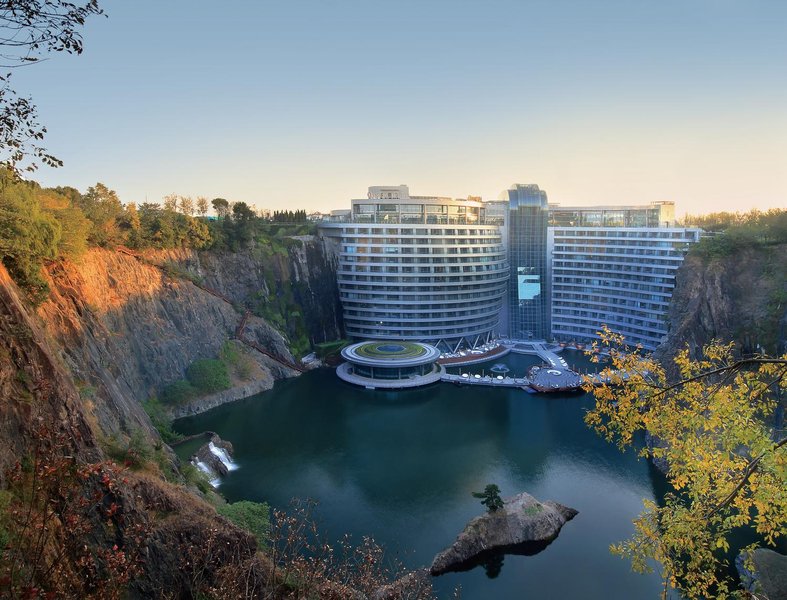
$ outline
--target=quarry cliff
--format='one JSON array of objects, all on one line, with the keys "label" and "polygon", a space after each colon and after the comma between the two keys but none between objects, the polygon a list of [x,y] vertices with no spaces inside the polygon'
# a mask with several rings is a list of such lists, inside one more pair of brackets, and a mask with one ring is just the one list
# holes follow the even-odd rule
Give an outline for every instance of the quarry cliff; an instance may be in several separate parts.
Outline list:
[{"label": "quarry cliff", "polygon": [[725,256],[706,256],[690,253],[677,272],[676,283],[668,314],[668,335],[655,354],[667,363],[679,351],[688,346],[692,356],[697,357],[700,349],[714,339],[735,343],[741,354],[762,353],[776,355],[787,351],[787,243],[756,248],[750,248]]},{"label": "quarry cliff", "polygon": [[[178,471],[176,458],[163,444],[140,403],[183,376],[189,364],[199,358],[213,358],[241,330],[247,352],[255,357],[254,385],[240,392],[248,395],[273,386],[273,380],[298,374],[287,310],[305,315],[297,325],[308,341],[318,342],[341,336],[337,296],[334,301],[335,274],[318,241],[307,239],[293,246],[288,256],[264,263],[255,255],[183,251],[136,252],[92,248],[77,260],[50,263],[43,274],[50,288],[48,299],[34,308],[0,263],[0,430],[4,442],[0,450],[0,501],[11,505],[31,496],[28,474],[33,474],[42,506],[18,513],[49,519],[42,547],[59,548],[53,565],[42,565],[53,574],[52,588],[65,597],[108,598],[123,589],[132,597],[159,598],[165,589],[190,598],[205,589],[231,594],[235,579],[226,574],[228,568],[243,568],[259,591],[270,584],[269,564],[250,535],[225,520]],[[148,456],[141,471],[109,463],[111,444],[132,447],[131,439],[140,433]],[[2,532],[23,535],[29,523],[0,523]],[[83,577],[85,561],[92,565],[89,577]],[[257,315],[268,313],[276,323]],[[15,543],[22,553],[26,544]],[[78,499],[101,498],[86,503]]]},{"label": "quarry cliff", "polygon": [[[37,310],[41,324],[103,432],[113,433],[149,427],[149,422],[139,403],[156,394],[165,386],[182,378],[187,367],[196,359],[215,358],[227,340],[234,338],[242,322],[244,339],[268,353],[250,352],[258,364],[254,382],[245,395],[271,388],[275,379],[295,375],[292,341],[288,336],[288,312],[282,313],[280,305],[268,300],[287,291],[290,321],[294,313],[309,315],[309,333],[297,321],[295,331],[317,342],[340,337],[339,313],[331,302],[321,302],[324,281],[336,278],[316,243],[287,260],[259,264],[251,254],[213,253],[186,250],[149,252],[144,255],[96,248],[88,251],[79,261],[54,263],[47,270],[50,296]],[[253,313],[278,316],[276,325]],[[224,394],[225,401],[237,399],[238,395]],[[198,401],[188,412],[198,412],[201,408]],[[297,286],[297,295],[290,290]]]}]

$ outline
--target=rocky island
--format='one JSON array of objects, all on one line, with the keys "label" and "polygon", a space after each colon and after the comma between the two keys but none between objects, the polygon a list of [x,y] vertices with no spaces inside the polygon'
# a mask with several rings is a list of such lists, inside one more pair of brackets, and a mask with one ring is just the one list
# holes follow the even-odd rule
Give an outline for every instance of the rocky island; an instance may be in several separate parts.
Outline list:
[{"label": "rocky island", "polygon": [[541,543],[545,545],[556,537],[564,524],[578,514],[576,510],[551,501],[541,502],[525,492],[504,500],[502,508],[488,512],[471,520],[449,548],[439,553],[435,558],[430,568],[431,575],[438,575],[451,571],[463,570],[476,559],[488,552],[512,550],[515,554],[518,546],[535,543]]}]

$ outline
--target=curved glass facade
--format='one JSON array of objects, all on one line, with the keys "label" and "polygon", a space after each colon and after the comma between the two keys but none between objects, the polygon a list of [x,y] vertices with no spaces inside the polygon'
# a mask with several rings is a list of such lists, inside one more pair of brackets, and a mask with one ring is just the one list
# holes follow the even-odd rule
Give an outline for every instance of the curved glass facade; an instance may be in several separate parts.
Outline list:
[{"label": "curved glass facade", "polygon": [[506,259],[500,231],[493,225],[485,225],[483,204],[478,201],[427,197],[411,197],[405,193],[399,198],[373,198],[353,201],[352,221],[344,223],[326,223],[321,225],[322,234],[338,243],[338,280],[346,334],[355,339],[392,339],[425,341],[450,352],[461,346],[472,347],[484,343],[496,335],[501,308],[508,278]]}]

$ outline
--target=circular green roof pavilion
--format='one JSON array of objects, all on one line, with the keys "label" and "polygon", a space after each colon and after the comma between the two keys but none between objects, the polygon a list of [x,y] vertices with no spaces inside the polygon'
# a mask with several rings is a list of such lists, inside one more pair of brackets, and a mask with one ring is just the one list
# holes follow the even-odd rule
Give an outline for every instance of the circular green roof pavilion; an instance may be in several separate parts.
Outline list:
[{"label": "circular green roof pavilion", "polygon": [[380,388],[396,389],[425,385],[438,381],[444,372],[444,368],[436,362],[441,352],[435,347],[418,342],[402,341],[368,341],[353,344],[344,348],[340,353],[347,362],[337,367],[337,375],[345,381],[371,389]]}]

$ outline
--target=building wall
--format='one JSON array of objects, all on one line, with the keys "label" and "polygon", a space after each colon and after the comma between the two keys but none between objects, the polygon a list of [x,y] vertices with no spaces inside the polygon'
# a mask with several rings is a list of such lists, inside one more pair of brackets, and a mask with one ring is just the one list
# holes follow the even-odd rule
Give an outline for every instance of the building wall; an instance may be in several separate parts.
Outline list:
[{"label": "building wall", "polygon": [[603,227],[556,227],[548,229],[552,287],[551,317],[553,337],[559,340],[588,342],[597,338],[596,333],[603,323],[624,335],[629,344],[640,344],[647,349],[655,349],[667,332],[666,315],[675,282],[675,274],[691,244],[699,240],[700,230],[687,228]]},{"label": "building wall", "polygon": [[485,224],[482,202],[432,197],[410,197],[404,185],[393,188],[370,188],[369,199],[353,200],[351,221],[343,223],[323,223],[320,227],[322,235],[336,240],[339,260],[338,281],[346,334],[353,339],[390,339],[423,341],[437,345],[446,351],[461,345],[472,347],[497,336],[500,315],[508,274],[501,234],[497,226]]},{"label": "building wall", "polygon": [[508,225],[508,249],[509,269],[508,308],[509,336],[518,339],[547,339],[550,332],[550,282],[548,274],[547,235],[548,206],[546,193],[535,185],[514,184],[507,192],[509,202]]}]

